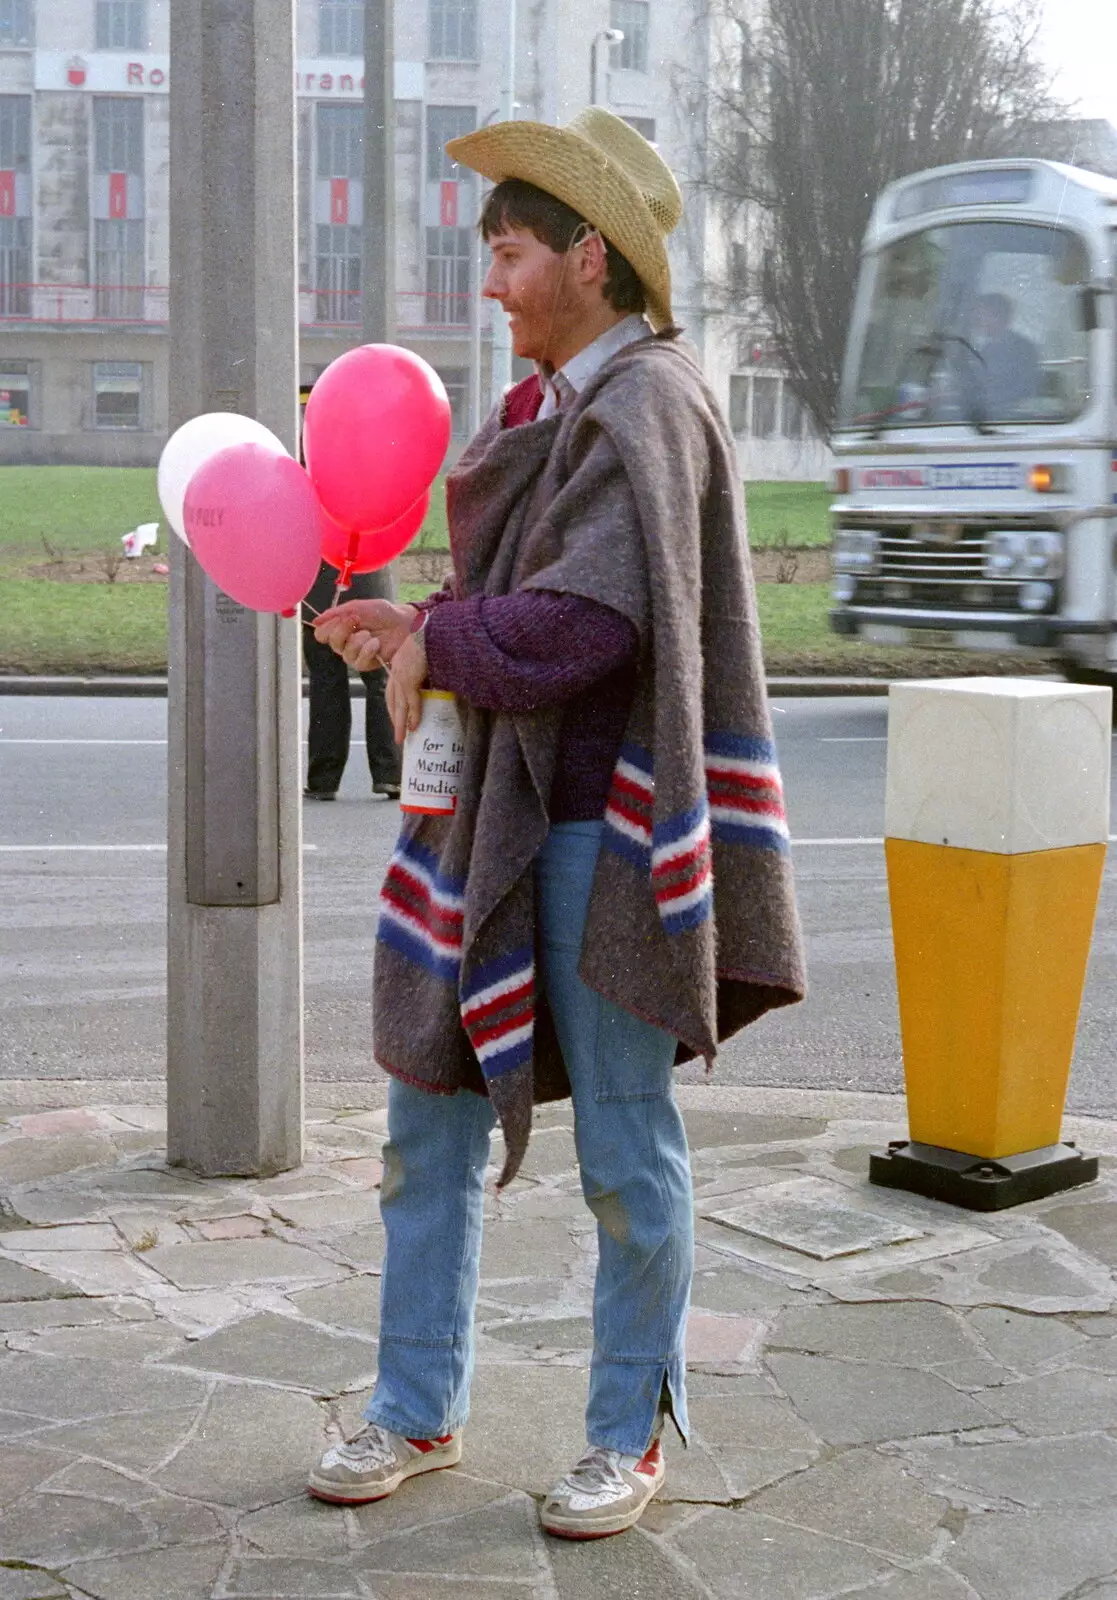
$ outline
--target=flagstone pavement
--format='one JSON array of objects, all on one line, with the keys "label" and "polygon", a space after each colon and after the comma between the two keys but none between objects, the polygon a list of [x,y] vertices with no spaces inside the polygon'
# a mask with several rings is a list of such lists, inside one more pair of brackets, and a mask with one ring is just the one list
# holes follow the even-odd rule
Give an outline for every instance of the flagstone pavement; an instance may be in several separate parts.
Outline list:
[{"label": "flagstone pavement", "polygon": [[309,1110],[305,1165],[269,1180],[201,1180],[163,1162],[161,1112],[139,1104],[0,1114],[0,1600],[230,1600],[234,1597],[362,1597],[368,1600],[813,1600],[842,1595],[917,1600],[1117,1600],[1117,1123],[1074,1123],[1072,1131],[1104,1159],[1098,1184],[990,1217],[868,1186],[868,1154],[904,1132],[902,1102],[886,1097],[687,1087],[680,1092],[693,1149],[698,1245],[688,1351],[692,1446],[669,1445],[668,1482],[637,1531],[593,1545],[569,1545],[540,1536],[536,1503],[581,1451],[596,1235],[578,1189],[568,1103],[542,1110],[521,1180],[488,1202],[473,1405],[461,1467],[409,1483],[382,1504],[342,1511],[307,1499],[304,1472],[316,1452],[354,1426],[375,1368],[382,1237],[376,1195],[385,1127],[381,1084],[360,1108]]}]

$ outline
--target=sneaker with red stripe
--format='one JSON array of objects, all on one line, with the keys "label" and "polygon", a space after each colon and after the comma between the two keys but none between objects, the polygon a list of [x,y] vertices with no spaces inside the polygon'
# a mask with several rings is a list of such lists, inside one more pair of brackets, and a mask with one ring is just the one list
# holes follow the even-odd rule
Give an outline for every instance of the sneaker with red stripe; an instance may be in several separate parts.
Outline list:
[{"label": "sneaker with red stripe", "polygon": [[332,1504],[357,1505],[373,1502],[392,1494],[406,1478],[456,1465],[462,1457],[462,1437],[460,1432],[432,1440],[409,1439],[370,1422],[349,1441],[329,1448],[309,1475],[308,1490],[312,1496]]},{"label": "sneaker with red stripe", "polygon": [[541,1512],[541,1527],[552,1536],[578,1540],[600,1538],[619,1533],[635,1525],[665,1479],[665,1465],[659,1440],[654,1442],[641,1458],[601,1447],[592,1447],[545,1499]]}]

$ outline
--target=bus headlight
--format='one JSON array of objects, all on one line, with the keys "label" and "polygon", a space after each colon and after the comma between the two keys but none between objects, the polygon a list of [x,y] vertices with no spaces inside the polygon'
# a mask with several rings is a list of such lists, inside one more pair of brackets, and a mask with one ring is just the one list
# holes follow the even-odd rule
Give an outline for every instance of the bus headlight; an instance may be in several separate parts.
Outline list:
[{"label": "bus headlight", "polygon": [[879,557],[879,534],[870,530],[839,529],[835,532],[833,546],[833,565],[835,572],[866,576],[876,571]]},{"label": "bus headlight", "polygon": [[1058,578],[1063,572],[1064,547],[1062,537],[1054,532],[1022,532],[999,530],[990,535],[986,545],[984,574],[987,578],[1003,580],[1017,579]]},{"label": "bus headlight", "polygon": [[1028,582],[1021,585],[1017,596],[1020,607],[1028,612],[1042,612],[1050,606],[1054,597],[1054,588],[1052,584],[1043,582]]},{"label": "bus headlight", "polygon": [[835,577],[832,588],[832,596],[835,602],[842,604],[849,603],[853,599],[856,589],[856,580],[851,574],[841,573]]}]

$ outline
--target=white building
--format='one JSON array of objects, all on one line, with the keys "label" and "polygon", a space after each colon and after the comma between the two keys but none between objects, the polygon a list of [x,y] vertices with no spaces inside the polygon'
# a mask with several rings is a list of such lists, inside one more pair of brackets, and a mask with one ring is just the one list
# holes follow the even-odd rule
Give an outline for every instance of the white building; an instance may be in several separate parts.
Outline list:
[{"label": "white building", "polygon": [[[139,465],[155,462],[167,430],[169,0],[0,0],[0,462],[77,462]],[[677,317],[699,348],[707,374],[735,425],[746,476],[822,477],[827,459],[747,319],[713,307],[705,286],[729,248],[686,178],[696,171],[699,134],[674,89],[675,69],[703,76],[711,43],[678,0],[520,0],[516,10],[516,115],[565,122],[595,96],[657,143],[687,189],[687,215],[671,244]],[[473,179],[446,162],[445,141],[505,112],[510,0],[396,0],[397,337],[437,367],[453,399],[457,437],[466,432],[471,268],[477,200]],[[363,0],[298,0],[299,262],[302,378],[305,382],[360,338]],[[485,312],[482,366],[483,401],[488,402],[489,324]],[[620,44],[601,38],[608,28],[624,33]]]}]

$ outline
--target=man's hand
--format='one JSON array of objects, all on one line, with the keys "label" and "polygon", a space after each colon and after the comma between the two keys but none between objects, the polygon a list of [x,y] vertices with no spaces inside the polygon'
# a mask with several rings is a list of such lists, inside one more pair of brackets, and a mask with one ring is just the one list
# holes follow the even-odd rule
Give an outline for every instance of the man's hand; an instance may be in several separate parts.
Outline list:
[{"label": "man's hand", "polygon": [[402,743],[406,733],[418,727],[422,711],[422,690],[427,678],[428,668],[423,636],[421,631],[408,637],[394,656],[386,691],[386,705],[392,720],[396,743]]},{"label": "man's hand", "polygon": [[314,621],[315,638],[330,647],[358,672],[366,672],[389,663],[409,636],[417,611],[414,606],[397,604],[383,599],[351,600],[322,612]]}]

